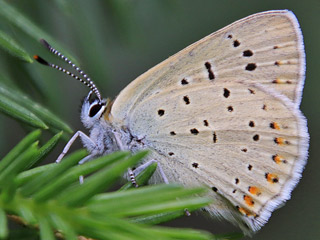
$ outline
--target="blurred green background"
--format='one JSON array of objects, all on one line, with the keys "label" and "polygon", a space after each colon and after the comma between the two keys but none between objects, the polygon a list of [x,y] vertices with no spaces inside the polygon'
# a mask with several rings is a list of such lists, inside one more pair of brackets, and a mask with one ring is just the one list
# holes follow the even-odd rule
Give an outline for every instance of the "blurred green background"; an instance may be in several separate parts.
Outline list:
[{"label": "blurred green background", "polygon": [[[101,1],[69,0],[57,0],[47,1],[39,0],[17,1],[5,1],[17,9],[64,47],[74,57],[97,84],[104,97],[115,97],[126,85],[148,69],[192,43],[213,32],[239,19],[258,12],[277,9],[290,9],[295,13],[300,23],[304,37],[307,60],[307,73],[301,109],[308,119],[308,125],[311,138],[308,162],[301,181],[284,207],[274,212],[269,223],[251,239],[320,239],[320,161],[316,155],[320,155],[320,148],[316,147],[320,140],[320,128],[317,122],[320,116],[319,94],[320,86],[319,80],[320,74],[319,60],[320,52],[320,0],[297,1],[271,0],[266,1],[232,0],[116,0]],[[8,83],[21,89],[36,101],[47,107],[68,123],[75,130],[84,130],[79,118],[79,109],[81,101],[89,90],[74,80],[58,72],[35,63],[30,64],[19,61],[0,49],[0,74]],[[40,45],[38,41],[22,31],[0,14],[0,29],[8,34],[32,55],[37,54],[64,66],[61,61],[53,57]],[[0,118],[0,157],[4,156],[26,133],[29,129],[1,113]],[[213,233],[225,233],[237,231],[231,224],[210,219],[199,214],[172,221],[169,225],[204,229]],[[62,151],[63,143],[56,150]],[[57,155],[51,154],[52,162]],[[74,148],[82,146],[79,144]]]}]

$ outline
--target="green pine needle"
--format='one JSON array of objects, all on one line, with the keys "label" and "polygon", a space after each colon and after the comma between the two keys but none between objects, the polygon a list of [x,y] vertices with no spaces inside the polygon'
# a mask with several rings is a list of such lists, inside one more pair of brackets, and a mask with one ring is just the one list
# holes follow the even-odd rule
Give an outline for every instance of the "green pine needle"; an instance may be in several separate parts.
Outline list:
[{"label": "green pine needle", "polygon": [[9,22],[14,25],[30,37],[36,39],[34,40],[38,41],[43,38],[55,46],[63,52],[76,64],[77,64],[77,62],[73,56],[57,41],[43,30],[35,24],[28,18],[18,10],[9,4],[2,0],[0,0],[0,15],[4,18]]},{"label": "green pine needle", "polygon": [[2,111],[6,114],[29,125],[46,129],[49,127],[49,130],[53,132],[57,129],[62,130],[68,133],[73,133],[72,129],[63,121],[44,107],[30,99],[28,96],[15,89],[12,88],[1,82],[0,83],[0,111]]},{"label": "green pine needle", "polygon": [[[86,151],[78,151],[68,156],[58,164],[51,164],[26,170],[26,166],[33,166],[34,158],[38,159],[50,150],[60,137],[61,132],[39,148],[37,144],[40,136],[39,130],[31,133],[26,137],[5,157],[0,173],[0,237],[6,237],[11,233],[7,226],[6,214],[14,214],[19,221],[32,228],[39,228],[40,239],[54,239],[57,233],[62,234],[65,239],[76,239],[80,235],[97,239],[183,239],[209,239],[214,238],[211,234],[201,231],[186,229],[175,229],[160,227],[152,227],[153,224],[162,222],[183,215],[185,208],[190,212],[205,206],[210,203],[211,199],[201,196],[207,189],[200,188],[186,189],[178,185],[164,184],[134,188],[122,187],[120,191],[104,193],[121,176],[131,167],[141,161],[148,152],[144,151],[133,155],[127,152],[118,152],[98,158],[82,165],[76,165],[86,155]],[[155,170],[156,165],[152,164],[136,178],[145,181],[152,176],[149,174]],[[78,183],[80,174],[86,176],[83,184]],[[169,216],[166,220],[163,216]]]},{"label": "green pine needle", "polygon": [[13,56],[16,57],[21,60],[30,63],[34,62],[33,61],[25,49],[24,49],[12,38],[7,34],[2,31],[0,31],[0,47],[6,51]]}]

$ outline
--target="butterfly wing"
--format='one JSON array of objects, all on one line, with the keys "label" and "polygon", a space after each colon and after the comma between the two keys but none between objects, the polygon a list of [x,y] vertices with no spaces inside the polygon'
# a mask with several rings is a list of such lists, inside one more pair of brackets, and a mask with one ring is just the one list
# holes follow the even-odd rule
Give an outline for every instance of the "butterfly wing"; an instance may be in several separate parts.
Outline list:
[{"label": "butterfly wing", "polygon": [[145,146],[153,151],[152,157],[159,161],[170,181],[177,181],[187,185],[206,184],[212,188],[212,195],[216,200],[208,209],[211,213],[219,215],[239,224],[243,229],[257,230],[267,221],[273,209],[289,198],[292,189],[300,178],[307,154],[308,138],[306,122],[299,109],[301,95],[304,79],[304,54],[302,36],[296,19],[290,11],[271,11],[253,15],[234,23],[188,47],[150,70],[138,78],[122,91],[113,104],[111,111],[111,117],[113,124],[128,128],[133,136],[144,141]]},{"label": "butterfly wing", "polygon": [[[151,157],[159,161],[169,180],[173,182],[181,182],[188,186],[197,185],[203,183],[211,187],[213,191],[227,199],[233,204],[233,211],[239,211],[252,229],[257,229],[266,222],[274,208],[290,197],[290,192],[300,177],[306,156],[307,138],[305,119],[290,101],[283,101],[281,96],[274,92],[266,91],[264,87],[230,82],[222,84],[201,84],[168,90],[160,93],[155,97],[151,97],[140,103],[131,114],[129,129],[150,148],[157,153]],[[216,201],[209,210],[224,216],[227,205],[216,206]],[[159,115],[158,110],[165,112]]]},{"label": "butterfly wing", "polygon": [[266,88],[275,90],[291,99],[298,107],[300,103],[305,73],[305,56],[302,36],[297,19],[292,12],[284,10],[259,13],[240,20],[210,35],[191,45],[159,64],[137,78],[124,89],[117,98],[113,106],[112,114],[118,119],[126,119],[131,110],[145,98],[169,87],[181,87],[181,85],[197,81],[198,78],[209,78],[209,69],[213,74],[212,82],[230,81],[258,83],[263,84]]}]

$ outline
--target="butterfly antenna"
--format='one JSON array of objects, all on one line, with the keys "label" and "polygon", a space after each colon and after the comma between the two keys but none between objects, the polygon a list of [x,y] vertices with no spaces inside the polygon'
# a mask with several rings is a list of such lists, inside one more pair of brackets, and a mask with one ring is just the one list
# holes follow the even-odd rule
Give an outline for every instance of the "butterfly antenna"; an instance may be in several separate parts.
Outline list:
[{"label": "butterfly antenna", "polygon": [[41,56],[35,55],[34,58],[35,60],[42,64],[56,69],[74,78],[90,88],[96,95],[101,102],[101,95],[98,89],[92,80],[78,67],[70,60],[58,51],[51,46],[48,42],[41,38],[40,43],[44,46],[51,52],[59,57],[63,60],[70,65],[85,78],[83,79],[63,68],[55,64],[47,62],[47,61],[40,57]]}]

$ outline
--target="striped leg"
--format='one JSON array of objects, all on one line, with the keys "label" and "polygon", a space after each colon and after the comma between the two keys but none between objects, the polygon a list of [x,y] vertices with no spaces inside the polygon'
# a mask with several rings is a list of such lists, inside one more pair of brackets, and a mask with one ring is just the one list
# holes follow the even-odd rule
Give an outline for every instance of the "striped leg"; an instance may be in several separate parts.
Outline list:
[{"label": "striped leg", "polygon": [[130,180],[134,187],[137,187],[135,188],[139,187],[136,181],[134,172],[133,171],[130,167],[128,170],[128,176],[130,179]]},{"label": "striped leg", "polygon": [[[119,134],[115,129],[113,132],[113,133],[118,146],[121,151],[128,150],[123,146],[120,135]],[[130,168],[129,167],[127,172],[131,182],[133,185],[133,186],[137,188],[138,186],[138,185],[135,178],[135,174],[134,174],[132,169]]]}]

